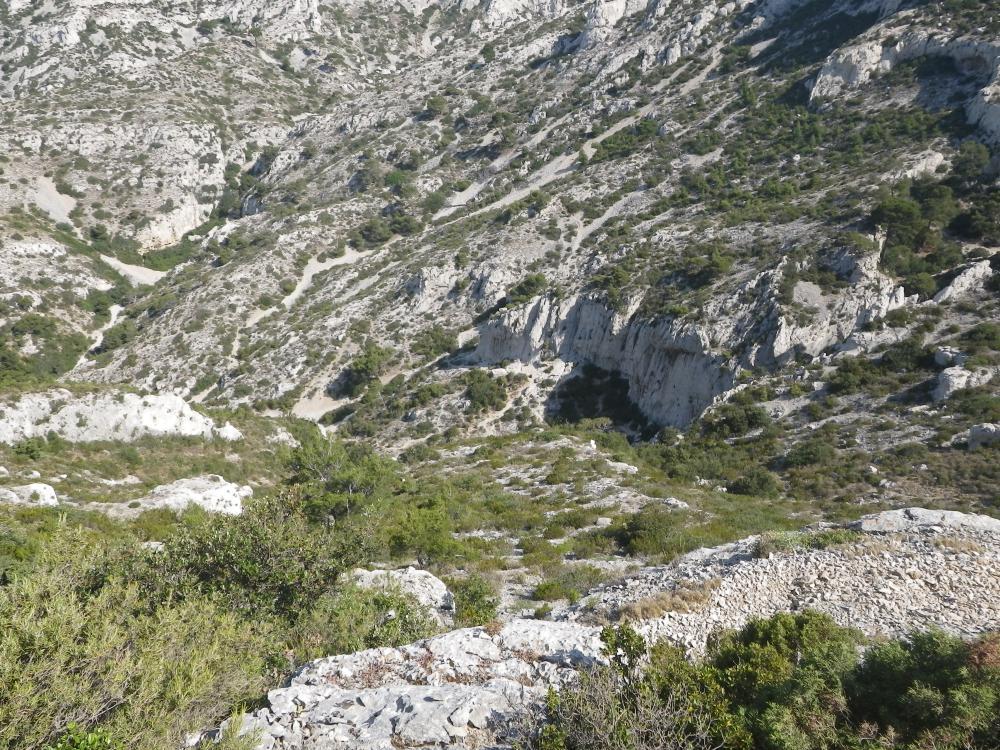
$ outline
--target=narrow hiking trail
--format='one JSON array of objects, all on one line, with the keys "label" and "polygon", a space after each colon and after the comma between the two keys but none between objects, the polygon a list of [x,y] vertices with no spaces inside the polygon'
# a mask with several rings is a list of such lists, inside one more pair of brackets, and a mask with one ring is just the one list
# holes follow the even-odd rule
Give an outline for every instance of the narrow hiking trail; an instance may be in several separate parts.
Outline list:
[{"label": "narrow hiking trail", "polygon": [[[438,226],[447,226],[461,220],[477,216],[489,211],[499,210],[527,197],[533,192],[558,179],[575,171],[578,154],[559,154],[530,175],[527,183],[493,202],[462,216],[443,223]],[[605,140],[651,114],[662,105],[662,101],[654,101],[643,106],[613,124],[609,128],[583,143],[580,150],[589,158],[593,156],[597,146]],[[716,45],[708,53],[713,61],[679,88],[678,95],[683,96],[690,93],[704,82],[719,63],[717,53],[721,46]],[[488,185],[492,175],[455,196],[466,201],[442,209],[434,218],[446,218],[462,208]],[[509,164],[516,154],[536,143],[565,118],[561,118],[542,130],[518,149],[513,149],[492,162],[489,169],[498,164]],[[653,91],[660,92],[676,78],[685,68],[680,68],[656,85]]]},{"label": "narrow hiking trail", "polygon": [[[318,274],[339,266],[351,265],[363,257],[363,253],[349,247],[343,255],[321,261],[315,256],[306,263],[294,288],[275,306],[268,308],[257,308],[252,311],[238,331],[233,341],[233,347],[229,357],[231,365],[236,363],[241,347],[241,336],[265,319],[281,311],[288,312],[312,285],[315,278]],[[192,397],[194,403],[202,403],[216,385],[212,385]]]},{"label": "narrow hiking trail", "polygon": [[90,346],[81,355],[74,366],[69,372],[71,373],[85,366],[88,362],[88,358],[89,354],[101,345],[103,341],[105,333],[109,330],[117,323],[124,309],[121,305],[114,304],[109,309],[109,319],[100,327],[94,332]]}]

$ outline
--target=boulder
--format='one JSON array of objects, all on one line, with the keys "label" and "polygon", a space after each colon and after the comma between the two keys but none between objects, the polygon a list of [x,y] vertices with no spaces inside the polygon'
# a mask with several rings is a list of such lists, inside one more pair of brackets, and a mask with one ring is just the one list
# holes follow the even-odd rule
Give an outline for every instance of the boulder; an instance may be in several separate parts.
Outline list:
[{"label": "boulder", "polygon": [[450,613],[454,611],[454,599],[444,582],[429,572],[411,566],[403,569],[391,570],[374,570],[370,571],[359,569],[354,571],[354,579],[357,585],[363,588],[397,589],[413,597],[419,604],[439,613]]},{"label": "boulder", "polygon": [[968,442],[968,446],[971,451],[981,447],[995,444],[1000,442],[1000,424],[986,423],[971,426],[969,431]]},{"label": "boulder", "polygon": [[1000,532],[1000,519],[978,514],[969,514],[956,511],[940,510],[932,510],[921,508],[908,508],[897,510],[887,511],[866,516],[850,524],[849,528],[867,532],[888,533],[909,531],[930,526],[958,529],[970,529],[995,532]]},{"label": "boulder", "polygon": [[935,351],[934,360],[936,365],[941,367],[962,366],[967,359],[966,355],[958,349],[950,346],[942,346]]},{"label": "boulder", "polygon": [[59,503],[54,487],[44,483],[31,483],[26,485],[0,488],[0,502],[5,503],[21,505],[46,506],[57,506]]},{"label": "boulder", "polygon": [[968,370],[960,366],[953,366],[941,371],[938,375],[938,379],[932,394],[932,399],[936,402],[947,400],[957,391],[980,386],[990,382],[995,374],[995,370],[991,368],[983,368],[975,370]]}]

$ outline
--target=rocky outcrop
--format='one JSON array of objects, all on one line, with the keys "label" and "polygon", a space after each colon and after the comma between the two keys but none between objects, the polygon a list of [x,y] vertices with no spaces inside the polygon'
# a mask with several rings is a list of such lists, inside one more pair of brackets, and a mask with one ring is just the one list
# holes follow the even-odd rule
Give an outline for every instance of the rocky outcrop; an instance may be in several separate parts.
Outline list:
[{"label": "rocky outcrop", "polygon": [[533,703],[541,701],[549,686],[560,686],[573,679],[578,668],[594,663],[600,652],[599,628],[567,623],[516,620],[491,633],[483,628],[462,629],[397,649],[377,649],[310,662],[286,686],[268,693],[268,706],[242,719],[244,732],[258,730],[263,738],[257,747],[263,750],[316,750],[335,747],[341,750],[367,750],[374,748],[432,747],[481,748],[501,740],[512,731],[511,720]]},{"label": "rocky outcrop", "polygon": [[[852,285],[846,293],[827,294],[815,283],[801,281],[796,284],[793,293],[793,301],[809,312],[808,322],[801,322],[782,311],[775,311],[771,332],[764,331],[760,357],[762,362],[785,362],[798,351],[815,357],[831,346],[843,343],[867,324],[906,304],[907,300],[904,290],[895,280],[879,271],[877,253],[858,256],[844,251],[830,260],[839,275],[850,280]],[[781,272],[788,272],[782,263]]]},{"label": "rocky outcrop", "polygon": [[178,436],[215,438],[232,441],[242,439],[242,434],[228,423],[220,427],[210,418],[195,411],[180,397],[169,394],[142,396],[133,393],[119,392],[94,393],[78,396],[63,388],[50,391],[23,395],[16,402],[0,405],[0,443],[13,444],[27,438],[44,436],[51,432],[70,442],[132,441],[149,436]]},{"label": "rocky outcrop", "polygon": [[959,37],[948,37],[935,30],[911,30],[897,36],[898,29],[895,25],[905,15],[901,13],[893,19],[893,25],[879,26],[866,41],[837,51],[825,63],[813,83],[810,96],[813,100],[834,97],[843,90],[863,85],[876,76],[888,73],[899,63],[923,57],[943,57],[951,59],[961,68],[981,79],[985,85],[966,105],[967,121],[978,128],[987,141],[1000,144],[1000,44]]},{"label": "rocky outcrop", "polygon": [[1000,533],[1000,520],[989,516],[944,510],[932,510],[921,508],[906,508],[866,516],[853,523],[848,524],[848,528],[870,533],[893,533],[918,531],[930,527],[938,533],[946,529],[962,530],[974,532],[980,531]]},{"label": "rocky outcrop", "polygon": [[237,719],[243,732],[259,731],[259,750],[357,750],[439,746],[470,748],[508,745],[523,713],[538,704],[550,686],[559,689],[575,678],[577,671],[601,661],[600,628],[581,622],[594,614],[612,614],[625,606],[685,587],[700,586],[708,593],[703,606],[685,611],[667,611],[637,627],[649,641],[666,639],[699,654],[715,629],[740,627],[750,619],[788,610],[816,609],[871,635],[899,635],[935,624],[958,634],[977,634],[994,628],[1000,613],[1000,521],[988,517],[913,508],[868,516],[854,525],[859,538],[828,549],[801,549],[764,558],[756,556],[756,538],[692,553],[670,566],[651,568],[600,589],[554,622],[516,619],[497,629],[466,628],[400,648],[375,649],[315,661],[305,666],[285,686],[268,693],[267,706]]},{"label": "rocky outcrop", "polygon": [[[793,301],[811,312],[808,321],[793,317],[778,301],[776,288],[784,274],[793,271],[785,261],[742,284],[737,293],[720,294],[707,303],[698,323],[664,317],[644,318],[637,313],[640,300],[634,300],[624,311],[614,311],[599,299],[583,296],[556,299],[544,295],[526,305],[504,311],[481,327],[477,356],[483,364],[514,360],[537,364],[553,358],[572,364],[588,363],[621,374],[629,382],[629,396],[653,423],[685,427],[734,386],[737,367],[772,367],[787,362],[799,352],[815,357],[830,347],[844,342],[868,323],[909,302],[902,287],[878,269],[878,253],[861,255],[845,250],[828,261],[837,266],[837,273],[852,284],[845,292],[827,293],[811,282],[797,282]],[[739,358],[725,352],[743,352]]]},{"label": "rocky outcrop", "polygon": [[615,613],[633,602],[653,599],[662,592],[713,584],[704,605],[697,611],[668,612],[644,625],[644,632],[654,639],[665,638],[698,654],[715,628],[738,628],[752,618],[769,616],[777,612],[813,609],[828,613],[841,624],[857,627],[869,635],[901,635],[911,630],[936,625],[956,633],[967,634],[987,631],[1000,612],[1000,576],[993,566],[1000,557],[1000,520],[979,515],[914,508],[871,515],[850,526],[861,533],[856,541],[820,550],[801,549],[760,558],[755,538],[690,554],[669,567],[648,569],[596,592],[568,614],[577,618],[592,608],[602,613]]},{"label": "rocky outcrop", "polygon": [[1000,442],[1000,425],[991,423],[983,423],[971,427],[969,431],[968,440],[968,446],[971,451],[981,447],[992,445]]},{"label": "rocky outcrop", "polygon": [[943,289],[934,296],[933,301],[938,304],[969,295],[982,289],[985,283],[993,274],[990,259],[975,262],[963,270]]},{"label": "rocky outcrop", "polygon": [[685,425],[697,417],[714,399],[733,385],[734,377],[725,357],[712,352],[708,337],[696,328],[670,319],[644,320],[611,310],[599,300],[578,296],[559,301],[545,295],[526,306],[508,311],[485,325],[480,332],[480,342],[476,353],[481,362],[497,362],[507,359],[535,362],[554,357],[573,364],[587,363],[619,373],[629,381],[629,396],[651,420],[660,424]]},{"label": "rocky outcrop", "polygon": [[208,512],[235,515],[242,513],[243,501],[252,496],[253,492],[249,486],[234,484],[217,475],[207,475],[178,480],[155,488],[147,495],[132,501],[120,503],[91,503],[84,506],[85,509],[99,511],[113,517],[126,519],[133,518],[148,510],[165,509],[179,513],[192,506],[200,507]]},{"label": "rocky outcrop", "polygon": [[932,392],[932,399],[936,402],[944,401],[951,397],[957,391],[965,389],[978,387],[990,382],[996,374],[996,368],[979,368],[971,370],[961,366],[951,366],[941,371],[938,375],[937,382]]},{"label": "rocky outcrop", "polygon": [[354,583],[363,588],[397,590],[412,597],[421,605],[428,609],[439,617],[448,617],[454,612],[454,598],[444,582],[429,572],[410,566],[404,569],[390,570],[356,570],[353,575]]},{"label": "rocky outcrop", "polygon": [[27,485],[6,487],[0,487],[0,503],[35,506],[56,506],[60,503],[53,487],[44,483],[32,483]]},{"label": "rocky outcrop", "polygon": [[963,366],[968,359],[967,355],[957,348],[950,346],[941,346],[935,352],[934,357],[934,361],[937,366],[945,368],[953,366]]}]

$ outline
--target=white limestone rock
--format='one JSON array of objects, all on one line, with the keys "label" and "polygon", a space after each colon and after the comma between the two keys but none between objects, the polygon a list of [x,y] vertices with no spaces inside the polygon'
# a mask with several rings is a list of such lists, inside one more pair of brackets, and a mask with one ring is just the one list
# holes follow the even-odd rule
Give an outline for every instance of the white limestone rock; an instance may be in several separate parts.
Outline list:
[{"label": "white limestone rock", "polygon": [[988,423],[983,423],[972,426],[969,431],[968,442],[968,446],[971,451],[981,447],[992,445],[1000,442],[1000,424]]},{"label": "white limestone rock", "polygon": [[973,370],[969,370],[961,366],[953,366],[942,370],[938,375],[938,379],[932,394],[932,399],[936,402],[944,401],[951,397],[957,391],[980,386],[990,382],[996,373],[996,368],[981,368]]},{"label": "white limestone rock", "polygon": [[243,509],[243,501],[252,496],[253,492],[251,487],[228,482],[223,477],[216,475],[203,476],[183,479],[154,488],[147,496],[125,503],[92,503],[85,506],[89,510],[96,510],[118,518],[133,518],[146,511],[157,509],[167,509],[179,513],[191,506],[198,506],[209,512],[230,515],[239,515]]},{"label": "white limestone rock", "polygon": [[32,483],[27,485],[16,487],[12,490],[21,500],[24,504],[35,504],[45,506],[54,506],[59,504],[58,498],[55,490],[51,485],[44,483]]},{"label": "white limestone rock", "polygon": [[910,531],[922,527],[931,526],[956,529],[970,529],[1000,532],[1000,520],[989,516],[944,510],[930,510],[922,508],[908,508],[897,510],[887,511],[866,516],[847,526],[869,533],[874,532],[882,533]]},{"label": "white limestone rock", "polygon": [[275,748],[336,747],[342,750],[438,746],[475,749],[503,739],[512,720],[543,699],[549,686],[559,687],[574,679],[577,669],[600,659],[599,628],[569,623],[514,620],[493,634],[479,627],[459,630],[396,649],[382,648],[314,661],[302,668],[285,687],[269,692],[267,707],[243,718],[243,729],[260,729],[264,738],[257,748]]},{"label": "white limestone rock", "polygon": [[864,41],[836,51],[827,59],[813,83],[810,95],[811,99],[835,97],[844,90],[864,85],[875,77],[889,72],[899,63],[923,57],[948,57],[958,65],[987,71],[988,82],[966,106],[966,120],[978,128],[985,139],[1000,144],[1000,44],[972,39],[964,36],[950,38],[933,29],[911,29],[900,35],[893,25],[879,26]]},{"label": "white limestone rock", "polygon": [[983,288],[984,284],[993,274],[990,260],[986,259],[974,263],[962,271],[952,280],[950,284],[935,295],[933,299],[935,303],[945,302],[971,294]]},{"label": "white limestone rock", "polygon": [[935,351],[934,358],[935,364],[940,367],[962,366],[967,359],[966,355],[958,349],[950,346],[942,346]]},{"label": "white limestone rock", "polygon": [[13,444],[27,438],[43,436],[52,431],[68,442],[121,441],[127,442],[150,436],[179,436],[211,438],[233,441],[242,439],[242,433],[230,424],[218,428],[210,418],[195,411],[179,396],[168,394],[143,396],[122,392],[98,393],[76,396],[63,388],[50,391],[23,395],[16,402],[0,405],[0,443]]},{"label": "white limestone rock", "polygon": [[6,503],[12,505],[30,505],[48,507],[59,505],[59,499],[51,485],[40,482],[33,482],[30,484],[26,484],[15,487],[0,487],[0,503]]},{"label": "white limestone rock", "polygon": [[52,486],[44,483],[31,483],[26,485],[0,488],[0,503],[4,503],[22,505],[50,507],[60,505],[56,492]]},{"label": "white limestone rock", "polygon": [[427,571],[409,566],[403,569],[391,570],[355,570],[353,575],[355,583],[362,588],[396,589],[411,596],[420,604],[435,612],[442,614],[449,614],[454,611],[454,598],[443,581]]}]

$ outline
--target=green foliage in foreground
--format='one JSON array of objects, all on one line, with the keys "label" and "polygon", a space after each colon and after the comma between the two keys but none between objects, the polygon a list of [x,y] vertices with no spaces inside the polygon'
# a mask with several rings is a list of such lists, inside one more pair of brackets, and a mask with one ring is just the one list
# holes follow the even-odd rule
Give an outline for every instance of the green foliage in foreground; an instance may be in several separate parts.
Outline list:
[{"label": "green foliage in foreground", "polygon": [[[116,574],[93,592],[78,565],[55,561],[45,570],[0,589],[0,747],[31,749],[59,741],[65,748],[115,747],[118,742],[133,748],[179,747],[186,732],[211,724],[228,714],[238,702],[265,690],[277,676],[270,665],[276,663],[278,640],[273,637],[268,626],[241,619],[211,597],[193,596],[182,601],[156,606],[147,601],[142,587]],[[110,745],[93,744],[85,735],[59,739],[68,726],[75,724],[83,731],[101,730],[96,743],[106,737]]]},{"label": "green foliage in foreground", "polygon": [[861,648],[865,638],[857,631],[838,626],[825,614],[806,612],[753,621],[739,631],[723,633],[711,643],[705,660],[690,664],[679,649],[659,643],[648,654],[644,642],[627,626],[605,629],[602,636],[610,666],[596,668],[584,676],[577,687],[549,697],[549,721],[536,736],[538,750],[712,750],[993,750],[1000,745],[1000,638],[995,633],[971,642],[933,630]]},{"label": "green foliage in foreground", "polygon": [[83,732],[75,724],[70,726],[65,734],[53,745],[48,746],[45,750],[118,750],[122,747],[120,743],[115,743],[105,731]]},{"label": "green foliage in foreground", "polygon": [[[121,747],[150,750],[181,746],[186,733],[212,726],[260,697],[300,663],[318,656],[411,642],[434,633],[434,625],[420,605],[396,591],[361,591],[340,581],[347,569],[366,561],[367,534],[362,517],[358,523],[312,521],[302,491],[290,490],[249,504],[242,517],[200,516],[180,524],[157,551],[144,548],[137,538],[121,537],[112,545],[80,530],[58,530],[32,562],[0,588],[0,750],[116,750]],[[235,737],[219,747],[241,747]]]}]

